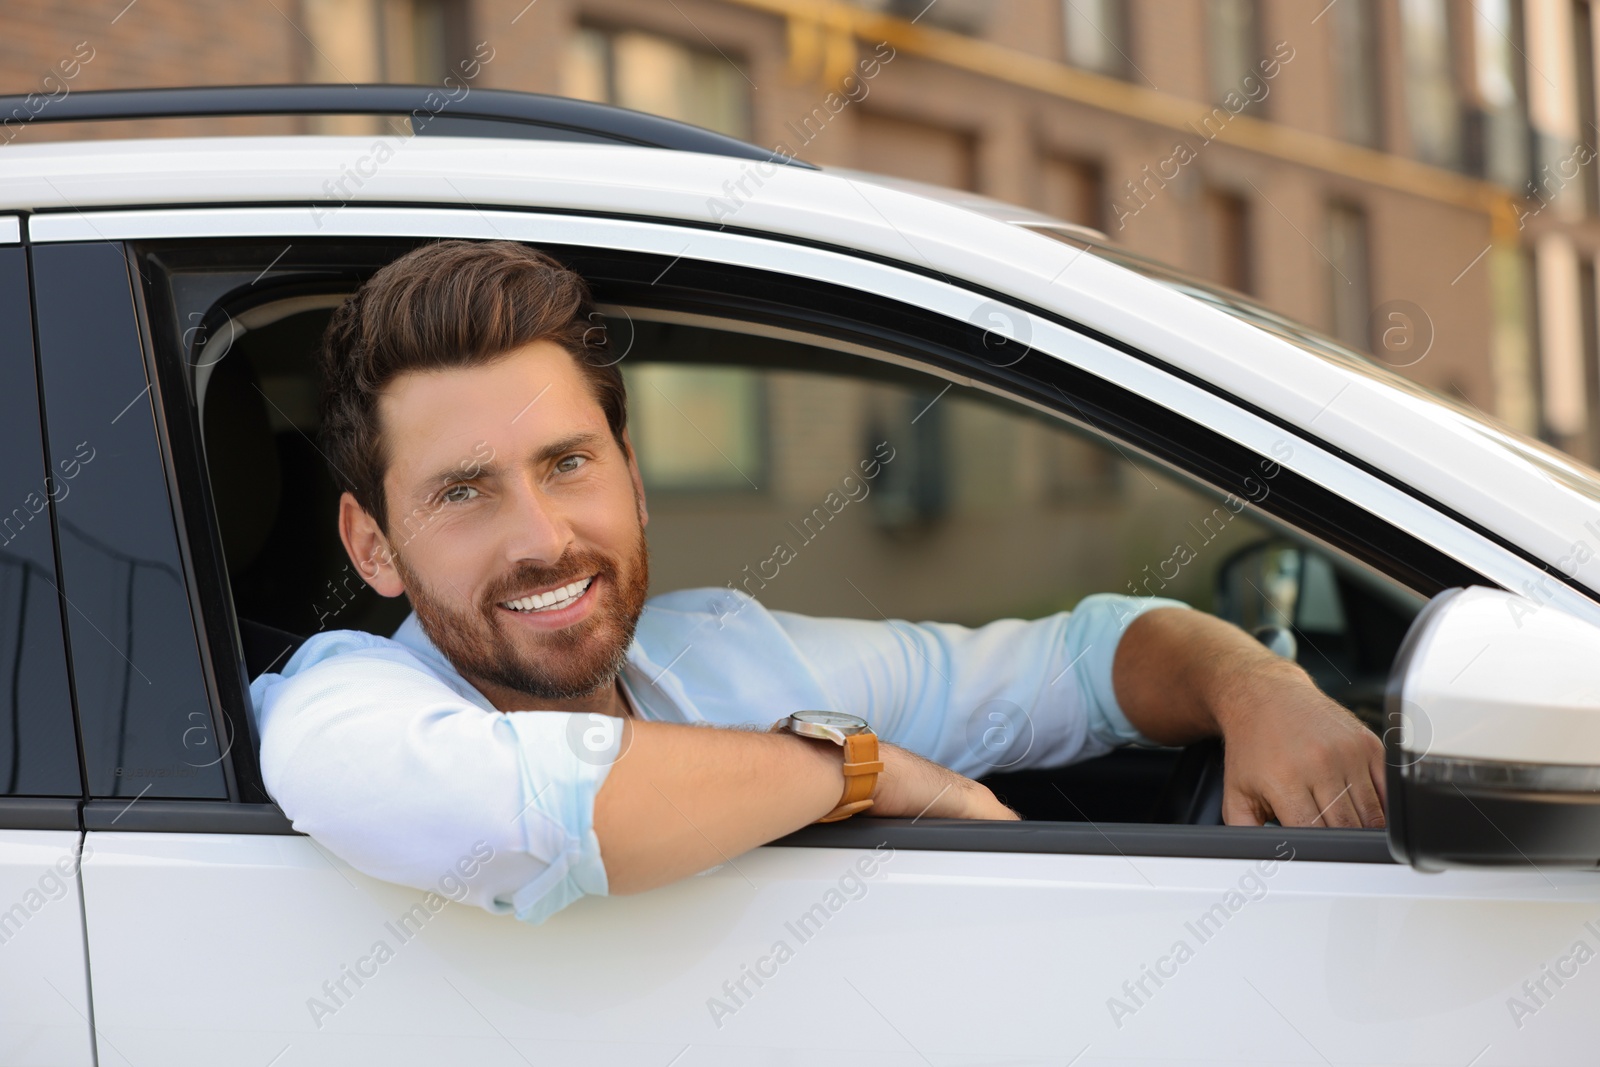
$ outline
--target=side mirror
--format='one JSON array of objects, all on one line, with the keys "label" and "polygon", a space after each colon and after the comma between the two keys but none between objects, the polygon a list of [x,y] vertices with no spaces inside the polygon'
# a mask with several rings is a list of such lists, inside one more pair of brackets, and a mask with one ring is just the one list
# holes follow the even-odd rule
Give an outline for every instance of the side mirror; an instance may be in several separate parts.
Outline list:
[{"label": "side mirror", "polygon": [[1414,620],[1393,666],[1386,695],[1386,732],[1389,846],[1395,859],[1426,871],[1457,867],[1553,867],[1594,869],[1600,865],[1600,628],[1524,597],[1492,588],[1451,589],[1434,598]]}]

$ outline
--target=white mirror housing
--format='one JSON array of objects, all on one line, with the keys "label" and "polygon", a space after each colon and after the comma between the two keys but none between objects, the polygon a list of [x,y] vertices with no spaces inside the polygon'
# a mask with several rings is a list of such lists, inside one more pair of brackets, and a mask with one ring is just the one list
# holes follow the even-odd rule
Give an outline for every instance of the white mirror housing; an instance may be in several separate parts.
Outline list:
[{"label": "white mirror housing", "polygon": [[1396,859],[1424,870],[1492,866],[1600,868],[1600,627],[1515,593],[1476,587],[1448,590],[1433,599],[1414,620],[1393,666],[1386,696],[1386,748],[1390,850]]}]

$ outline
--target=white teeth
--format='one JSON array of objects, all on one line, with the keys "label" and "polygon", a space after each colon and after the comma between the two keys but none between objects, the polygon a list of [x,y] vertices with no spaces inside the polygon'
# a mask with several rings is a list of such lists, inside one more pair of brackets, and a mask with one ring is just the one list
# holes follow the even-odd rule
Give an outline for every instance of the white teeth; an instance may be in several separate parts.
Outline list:
[{"label": "white teeth", "polygon": [[581,596],[593,581],[591,576],[555,590],[503,603],[502,606],[519,611],[537,611],[556,610],[568,606]]}]

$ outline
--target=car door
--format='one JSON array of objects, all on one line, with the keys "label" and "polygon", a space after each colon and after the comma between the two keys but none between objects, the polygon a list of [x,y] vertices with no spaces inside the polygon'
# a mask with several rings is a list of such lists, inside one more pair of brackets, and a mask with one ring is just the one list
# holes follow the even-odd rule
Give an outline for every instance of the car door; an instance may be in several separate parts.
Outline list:
[{"label": "car door", "polygon": [[63,608],[54,548],[54,508],[78,486],[86,469],[72,451],[46,450],[41,425],[26,257],[16,216],[0,216],[0,709],[0,1063],[23,1065],[94,1063],[79,869],[84,854],[78,812],[82,790],[63,637]]},{"label": "car door", "polygon": [[[273,305],[324,309],[368,266],[423,238],[454,236],[535,240],[587,274],[615,324],[650,321],[807,345],[864,367],[883,363],[927,378],[929,403],[954,388],[1069,423],[1110,450],[1143,457],[1223,501],[1243,497],[1280,528],[1423,596],[1460,581],[1511,582],[1526,564],[1295,433],[1072,325],[913,269],[770,240],[575,215],[345,207],[331,223],[302,208],[132,213],[36,223],[41,297],[94,283],[115,298],[121,351],[136,326],[148,347],[105,392],[134,400],[143,466],[116,472],[174,507],[135,551],[109,523],[95,535],[128,560],[148,560],[170,583],[138,587],[164,597],[168,670],[193,684],[145,708],[109,701],[105,718],[144,737],[164,791],[137,794],[106,771],[122,764],[92,749],[118,734],[86,714],[83,727],[91,774],[84,884],[100,1055],[108,1062],[257,1062],[820,1063],[863,1052],[889,1062],[1512,1062],[1577,1062],[1594,1025],[1579,990],[1542,996],[1533,1018],[1507,1008],[1588,933],[1600,890],[1592,874],[1532,871],[1419,873],[1391,862],[1382,833],[1061,821],[989,824],[863,819],[807,830],[670,887],[628,898],[583,899],[536,928],[448,902],[473,854],[426,891],[368,879],[287,825],[259,795],[242,701],[248,620],[236,614],[227,553],[247,550],[218,517],[226,493],[197,399]],[[233,386],[261,393],[283,440],[312,439],[294,395],[258,377]],[[360,621],[359,589],[332,579],[303,610],[336,626]],[[1029,322],[1025,353],[995,358],[989,315]],[[907,475],[896,514],[939,506],[925,483]],[[924,417],[910,411],[892,432],[912,441]],[[53,336],[84,345],[90,326],[72,323]],[[1272,493],[1252,493],[1246,480],[1271,472]]]}]

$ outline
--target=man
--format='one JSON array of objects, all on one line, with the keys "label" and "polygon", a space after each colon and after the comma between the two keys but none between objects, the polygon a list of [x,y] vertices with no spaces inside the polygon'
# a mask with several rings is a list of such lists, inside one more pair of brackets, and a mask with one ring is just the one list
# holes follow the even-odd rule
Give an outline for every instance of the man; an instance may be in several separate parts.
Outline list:
[{"label": "man", "polygon": [[[473,871],[466,900],[537,923],[582,895],[638,892],[688,876],[815,821],[868,807],[877,816],[1013,819],[1017,816],[962,771],[981,773],[985,757],[1017,767],[1062,764],[1133,740],[1177,744],[1219,734],[1226,739],[1225,820],[1237,824],[1382,826],[1382,745],[1352,716],[1319,692],[1299,667],[1275,656],[1235,627],[1170,600],[1097,594],[1067,614],[977,627],[819,619],[768,610],[742,592],[691,589],[647,600],[646,501],[627,427],[623,379],[604,353],[583,280],[543,254],[511,242],[445,241],[420,248],[381,270],[335,313],[324,341],[323,445],[343,492],[338,533],[363,578],[382,596],[408,595],[414,611],[391,639],[348,630],[312,636],[281,669],[252,683],[265,785],[296,826],[369,875],[426,888],[454,869]],[[820,710],[860,715],[881,739],[877,762],[833,741],[764,729],[789,713]],[[1028,751],[983,752],[981,710],[1003,699],[1029,709]]]}]

